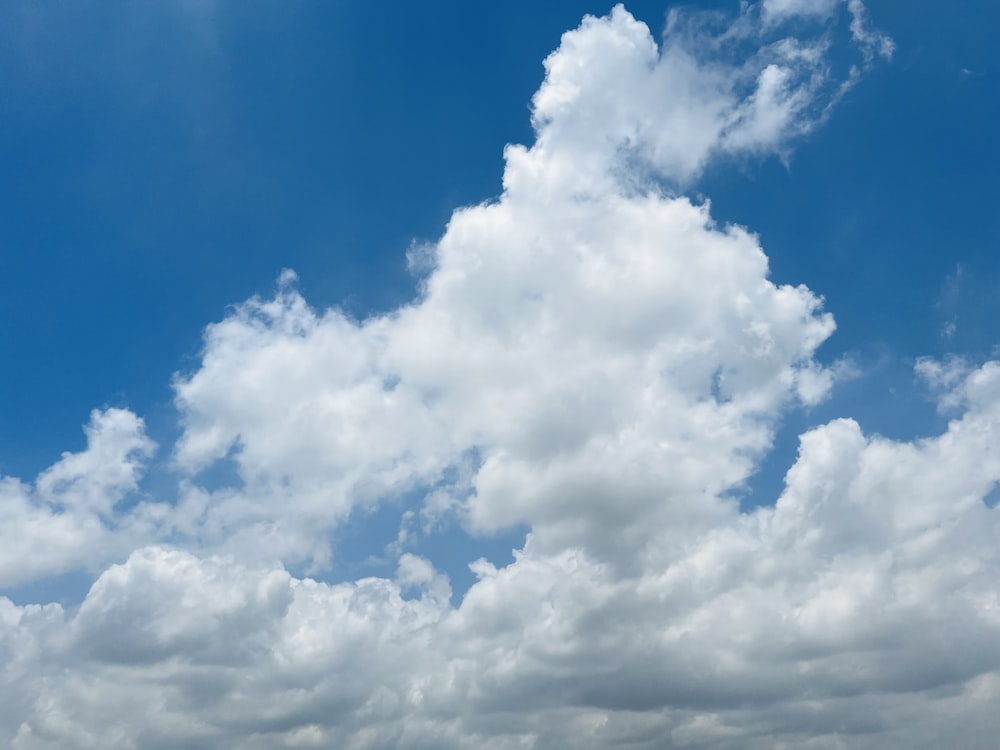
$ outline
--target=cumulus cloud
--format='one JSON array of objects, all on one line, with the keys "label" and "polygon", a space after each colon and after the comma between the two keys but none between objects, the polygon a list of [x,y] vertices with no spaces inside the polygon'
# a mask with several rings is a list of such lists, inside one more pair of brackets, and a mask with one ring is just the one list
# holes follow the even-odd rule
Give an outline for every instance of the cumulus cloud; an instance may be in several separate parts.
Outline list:
[{"label": "cumulus cloud", "polygon": [[[586,18],[579,30],[565,34],[559,49],[545,61],[546,79],[533,99],[537,141],[524,158],[528,163],[545,162],[530,173],[544,179],[544,190],[577,195],[609,189],[608,180],[635,181],[640,191],[651,176],[670,185],[686,185],[697,176],[711,158],[785,153],[794,138],[809,132],[822,118],[841,90],[859,74],[856,66],[838,79],[828,55],[829,41],[822,32],[793,38],[766,21],[774,15],[766,6],[745,5],[738,19],[720,30],[715,15],[671,11],[661,45],[657,45],[647,28],[618,6],[607,19]],[[517,191],[516,175],[509,153],[505,188]],[[860,8],[857,13],[858,30],[865,30]],[[858,44],[863,57],[867,57],[868,41]]]},{"label": "cumulus cloud", "polygon": [[[546,78],[534,100],[535,144],[508,147],[501,199],[457,212],[429,254],[433,265],[418,300],[398,310],[357,323],[337,310],[312,311],[285,275],[274,299],[252,299],[207,332],[202,367],[175,384],[185,429],[175,454],[179,466],[193,474],[216,460],[232,460],[243,484],[208,493],[191,484],[184,503],[200,519],[194,528],[225,549],[267,549],[283,560],[298,554],[321,566],[328,557],[321,533],[358,508],[412,491],[433,491],[438,504],[456,510],[470,528],[486,532],[528,523],[535,544],[582,544],[625,565],[642,558],[653,527],[712,523],[720,495],[745,480],[768,445],[775,420],[790,402],[821,400],[833,377],[811,357],[835,325],[818,297],[804,287],[775,285],[768,278],[767,260],[753,236],[739,227],[717,227],[705,206],[665,193],[664,181],[680,184],[699,172],[709,155],[781,150],[812,123],[828,92],[819,48],[790,38],[769,43],[740,64],[703,61],[701,48],[715,43],[698,19],[675,19],[660,50],[647,27],[619,7],[603,19],[588,17],[546,61]],[[647,524],[649,512],[662,515],[657,526]]]},{"label": "cumulus cloud", "polygon": [[10,477],[0,477],[0,586],[7,587],[94,564],[103,564],[134,542],[133,536],[146,521],[143,512],[136,512],[123,520],[116,518],[115,508],[131,492],[136,491],[147,460],[156,446],[145,434],[143,420],[128,410],[111,408],[92,412],[90,422],[85,428],[87,448],[79,453],[64,453],[61,459],[39,475],[32,486]]},{"label": "cumulus cloud", "polygon": [[[999,523],[985,500],[1000,481],[1000,364],[921,360],[919,370],[954,417],[942,434],[912,441],[888,441],[846,417],[808,430],[775,504],[744,513],[735,498],[766,455],[783,413],[822,401],[837,379],[815,356],[836,325],[817,293],[770,280],[766,255],[749,230],[715,223],[707,206],[679,194],[711,160],[787,152],[795,138],[815,127],[855,73],[834,77],[824,36],[781,37],[782,17],[798,32],[837,14],[838,3],[770,2],[745,9],[730,27],[675,13],[661,45],[621,6],[563,36],[533,103],[534,145],[507,147],[502,195],[495,201],[456,211],[441,239],[422,250],[421,292],[409,305],[362,320],[309,306],[286,271],[273,297],[249,299],[207,330],[200,365],[174,380],[182,431],[169,461],[182,478],[175,503],[126,503],[153,448],[136,415],[118,409],[94,413],[84,453],[67,455],[30,485],[4,479],[2,502],[13,552],[2,558],[7,584],[111,559],[76,610],[0,601],[0,686],[15,699],[0,705],[0,738],[13,748],[573,748],[884,748],[992,746],[1000,688]],[[408,546],[412,519],[455,521],[471,535],[528,529],[512,564],[468,560],[477,582],[457,597],[446,574]],[[352,515],[386,505],[400,509],[396,576],[327,584],[333,531]],[[847,13],[860,25],[861,5],[851,2]],[[871,42],[854,30],[863,59]],[[208,474],[231,467],[232,482]]]}]

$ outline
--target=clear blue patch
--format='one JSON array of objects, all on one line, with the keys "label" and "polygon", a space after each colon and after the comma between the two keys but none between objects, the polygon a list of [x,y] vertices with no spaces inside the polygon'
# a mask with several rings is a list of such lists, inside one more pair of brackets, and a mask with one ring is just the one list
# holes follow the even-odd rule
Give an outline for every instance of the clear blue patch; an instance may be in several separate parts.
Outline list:
[{"label": "clear blue patch", "polygon": [[355,509],[347,520],[333,531],[331,536],[332,554],[331,570],[318,578],[329,583],[350,581],[365,577],[378,577],[393,578],[396,574],[397,556],[390,547],[397,539],[403,514],[410,506],[410,498],[393,500],[384,500],[375,507]]},{"label": "clear blue patch", "polygon": [[500,569],[514,562],[513,551],[524,546],[527,527],[520,527],[488,536],[470,535],[459,526],[457,522],[452,522],[447,528],[424,539],[414,547],[413,552],[428,559],[439,570],[447,574],[452,585],[452,602],[458,604],[477,579],[468,566],[477,559],[484,558]]},{"label": "clear blue patch", "polygon": [[983,501],[987,508],[993,509],[1000,505],[1000,483],[996,483],[993,487],[984,497]]},{"label": "clear blue patch", "polygon": [[58,575],[47,577],[24,585],[0,590],[0,595],[7,597],[17,605],[59,603],[68,611],[73,612],[85,598],[96,577],[90,573],[81,571],[74,571]]},{"label": "clear blue patch", "polygon": [[243,481],[239,471],[239,466],[236,460],[236,454],[240,449],[238,445],[234,445],[223,458],[215,461],[197,473],[193,478],[197,485],[208,492],[213,492],[227,488],[237,488],[243,486]]}]

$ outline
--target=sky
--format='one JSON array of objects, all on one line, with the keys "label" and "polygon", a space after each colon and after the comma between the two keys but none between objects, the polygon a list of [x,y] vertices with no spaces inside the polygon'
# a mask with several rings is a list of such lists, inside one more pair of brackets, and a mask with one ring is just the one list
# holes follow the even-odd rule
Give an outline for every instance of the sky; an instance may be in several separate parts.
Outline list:
[{"label": "sky", "polygon": [[828,0],[596,3],[413,4],[86,0],[66,5],[13,0],[0,7],[0,746],[15,748],[537,748],[993,748],[1000,725],[1000,489],[1000,148],[994,133],[1000,107],[996,4]]}]

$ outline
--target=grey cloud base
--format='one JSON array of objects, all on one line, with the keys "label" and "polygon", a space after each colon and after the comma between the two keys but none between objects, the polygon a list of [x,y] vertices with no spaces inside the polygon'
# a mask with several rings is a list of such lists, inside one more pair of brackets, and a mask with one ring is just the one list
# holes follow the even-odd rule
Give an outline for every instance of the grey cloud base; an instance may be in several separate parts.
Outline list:
[{"label": "grey cloud base", "polygon": [[[0,483],[1,585],[17,585],[69,570],[101,570],[79,609],[0,602],[0,743],[13,748],[590,748],[993,748],[1000,697],[1000,521],[984,501],[1000,480],[1000,363],[921,362],[919,371],[955,416],[941,435],[908,442],[866,435],[855,421],[843,418],[806,432],[777,503],[742,514],[733,496],[765,457],[783,413],[824,399],[838,375],[813,357],[836,326],[813,291],[770,281],[766,256],[748,230],[715,225],[708,209],[668,191],[690,183],[709,160],[787,153],[793,138],[814,128],[889,40],[865,26],[861,3],[848,4],[859,63],[839,81],[828,71],[826,41],[773,37],[783,18],[818,24],[837,13],[839,3],[782,1],[746,9],[713,48],[696,18],[674,17],[661,47],[622,7],[565,35],[534,101],[535,144],[508,147],[501,199],[455,212],[442,239],[426,250],[431,267],[413,304],[363,321],[309,307],[286,272],[273,299],[250,299],[208,330],[199,369],[174,383],[184,431],[169,459],[183,475],[176,504],[134,496],[154,448],[140,419],[124,409],[94,412],[85,451],[65,456],[32,484],[6,478]],[[400,519],[397,575],[332,585],[290,575],[285,566],[329,567],[331,532],[353,513],[402,496],[420,498]],[[478,580],[459,600],[445,575],[408,549],[451,519],[474,535],[523,526],[530,531],[510,566],[469,560]],[[747,60],[705,60],[722,39],[757,45]],[[198,472],[220,461],[232,462],[238,482],[207,488]]]}]

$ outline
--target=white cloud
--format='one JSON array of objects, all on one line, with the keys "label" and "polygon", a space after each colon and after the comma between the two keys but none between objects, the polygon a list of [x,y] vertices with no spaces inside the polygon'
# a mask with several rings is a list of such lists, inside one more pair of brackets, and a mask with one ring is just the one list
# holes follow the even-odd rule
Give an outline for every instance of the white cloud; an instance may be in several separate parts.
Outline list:
[{"label": "white cloud", "polygon": [[63,453],[61,460],[38,476],[35,487],[38,495],[49,504],[61,506],[67,509],[91,512],[104,517],[111,515],[114,506],[127,492],[136,490],[143,470],[142,462],[152,454],[155,444],[144,435],[144,421],[123,408],[92,412],[90,424],[84,429],[87,439],[87,449],[79,454]]},{"label": "white cloud", "polygon": [[[910,444],[866,436],[852,420],[838,420],[807,433],[778,504],[743,516],[731,507],[681,547],[660,547],[641,567],[626,573],[574,546],[555,553],[530,545],[505,569],[478,562],[479,580],[455,609],[448,604],[441,576],[424,560],[405,554],[397,582],[374,578],[334,586],[290,578],[284,571],[156,548],[141,550],[100,577],[76,616],[5,605],[3,643],[13,643],[32,666],[18,675],[28,695],[19,709],[16,748],[89,747],[83,736],[112,747],[231,746],[273,748],[310,742],[347,747],[607,747],[630,739],[636,747],[863,747],[910,747],[962,737],[964,747],[989,747],[993,704],[1000,696],[1000,603],[996,595],[1000,525],[981,499],[1000,478],[1000,365],[992,363],[971,372],[959,386],[969,394],[969,408],[943,435]],[[55,672],[60,650],[76,654],[70,674]],[[406,588],[416,586],[419,596],[404,599]]]},{"label": "white cloud", "polygon": [[[206,494],[192,485],[184,506],[201,538],[230,552],[250,550],[283,559],[305,558],[322,567],[328,556],[323,535],[356,508],[436,486],[435,504],[461,509],[468,526],[484,532],[528,523],[536,545],[581,544],[623,564],[640,558],[652,540],[647,512],[660,513],[659,524],[713,524],[721,494],[745,480],[768,445],[775,418],[796,397],[811,404],[823,397],[833,377],[813,362],[812,354],[834,327],[809,289],[772,284],[757,240],[739,227],[715,227],[707,207],[661,194],[658,181],[684,182],[696,174],[710,154],[779,151],[808,127],[825,88],[821,50],[787,38],[737,66],[701,60],[689,46],[709,43],[697,23],[676,20],[660,52],[647,29],[619,6],[605,19],[587,18],[546,61],[547,76],[533,103],[537,140],[532,147],[510,146],[500,201],[458,211],[430,255],[434,261],[419,300],[399,310],[357,323],[336,310],[312,311],[286,277],[273,300],[253,299],[207,332],[202,366],[175,385],[186,429],[176,452],[178,464],[191,473],[227,456],[235,463],[244,486]],[[628,543],[608,543],[612,528]]]},{"label": "white cloud", "polygon": [[891,38],[869,25],[867,8],[862,0],[848,0],[848,8],[851,15],[850,29],[854,39],[860,46],[868,62],[877,55],[887,59],[891,58],[894,51],[895,45]]},{"label": "white cloud", "polygon": [[[207,330],[201,365],[175,382],[183,430],[172,460],[184,477],[175,507],[143,503],[119,510],[153,448],[138,418],[126,411],[94,412],[86,452],[67,455],[30,487],[10,478],[1,487],[7,534],[0,570],[14,583],[114,557],[76,611],[0,602],[0,688],[16,698],[0,706],[0,741],[14,748],[539,748],[900,748],[942,746],[993,747],[1000,686],[999,524],[984,500],[1000,481],[1000,364],[922,361],[917,368],[955,415],[943,434],[907,442],[866,435],[855,420],[839,419],[806,432],[777,504],[742,514],[732,496],[757,468],[786,409],[824,399],[839,373],[813,357],[835,326],[816,293],[769,280],[766,255],[748,230],[715,225],[708,208],[668,192],[694,178],[711,158],[786,152],[792,139],[814,127],[843,86],[826,74],[826,42],[764,39],[759,16],[745,10],[729,34],[706,35],[696,19],[675,17],[660,50],[644,26],[620,8],[565,35],[534,101],[535,144],[509,147],[500,200],[456,212],[441,239],[421,253],[426,274],[419,297],[406,307],[361,321],[309,307],[286,272],[273,299],[252,298]],[[404,516],[396,575],[333,585],[291,575],[284,566],[303,562],[325,569],[331,532],[354,512],[415,497],[426,500]],[[408,548],[409,535],[439,516],[456,518],[473,534],[525,526],[529,535],[509,566],[469,560],[478,581],[454,604],[448,576]],[[213,488],[200,472],[231,462],[236,481]],[[740,63],[732,62],[729,43],[764,45]]]},{"label": "white cloud", "polygon": [[793,17],[800,16],[809,17],[813,16],[827,18],[833,15],[842,0],[763,0],[762,11],[765,19],[772,23]]},{"label": "white cloud", "polygon": [[871,25],[868,18],[868,10],[863,0],[763,0],[760,8],[765,27],[773,27],[791,21],[811,21],[827,19],[835,15],[841,5],[846,4],[850,18],[850,32],[862,55],[865,65],[870,65],[874,58],[879,57],[890,60],[896,46],[891,38]]},{"label": "white cloud", "polygon": [[115,506],[137,488],[146,461],[153,453],[155,445],[144,433],[144,422],[131,412],[120,408],[93,412],[86,428],[87,448],[79,453],[64,453],[61,459],[38,476],[32,488],[13,478],[0,477],[0,586],[10,586],[94,564],[103,564],[134,542],[129,538],[148,522],[145,517],[152,506],[145,506],[120,525],[114,517]]},{"label": "white cloud", "polygon": [[[698,175],[711,157],[783,154],[795,137],[810,131],[858,74],[858,69],[837,81],[826,53],[829,41],[821,34],[802,38],[781,35],[775,23],[792,12],[770,11],[767,3],[762,11],[767,24],[758,19],[758,6],[745,6],[739,19],[721,33],[701,15],[674,11],[659,48],[646,27],[618,6],[607,19],[586,18],[580,29],[565,34],[559,50],[546,60],[546,79],[533,100],[537,141],[525,158],[530,162],[544,160],[545,168],[535,168],[531,174],[545,178],[542,189],[580,195],[605,189],[608,178],[642,181],[651,172],[671,185],[685,185]],[[865,25],[862,6],[853,6],[855,35],[864,60],[875,33]],[[507,190],[523,189],[509,173],[504,183]],[[810,4],[794,3],[797,14],[807,5],[834,9],[831,3]],[[619,162],[620,170],[607,170],[610,159]]]}]

